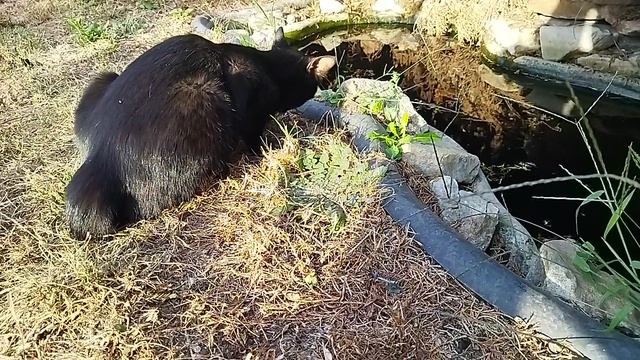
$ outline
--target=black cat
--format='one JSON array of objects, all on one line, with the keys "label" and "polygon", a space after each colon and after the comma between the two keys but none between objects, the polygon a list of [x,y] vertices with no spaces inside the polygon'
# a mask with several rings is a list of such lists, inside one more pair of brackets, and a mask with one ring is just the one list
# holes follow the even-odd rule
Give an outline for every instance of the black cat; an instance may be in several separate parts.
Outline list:
[{"label": "black cat", "polygon": [[264,51],[232,44],[215,44],[197,35],[183,35],[170,38],[148,50],[133,62],[119,75],[112,73],[101,74],[86,89],[76,111],[75,134],[86,159],[71,180],[66,190],[66,213],[72,233],[76,238],[97,237],[112,233],[138,220],[154,217],[164,209],[190,199],[208,180],[227,176],[229,157],[241,139],[250,149],[257,150],[269,115],[297,107],[313,97],[319,83],[336,64],[332,56],[307,57],[288,46],[280,27],[271,50]]}]

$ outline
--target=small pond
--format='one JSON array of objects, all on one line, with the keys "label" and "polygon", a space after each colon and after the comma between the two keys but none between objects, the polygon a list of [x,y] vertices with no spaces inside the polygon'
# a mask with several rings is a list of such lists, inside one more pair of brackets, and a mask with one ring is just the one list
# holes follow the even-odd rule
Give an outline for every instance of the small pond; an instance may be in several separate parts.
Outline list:
[{"label": "small pond", "polygon": [[[578,111],[568,111],[563,119],[535,108],[530,103],[563,107],[571,99],[568,87],[523,77],[517,78],[522,90],[514,92],[500,92],[483,82],[477,72],[482,60],[481,52],[445,39],[428,39],[410,46],[386,45],[369,37],[370,29],[345,29],[337,35],[309,40],[304,48],[308,54],[335,53],[340,60],[339,72],[341,76],[389,79],[389,69],[403,73],[400,85],[415,102],[416,108],[429,123],[447,134],[470,152],[479,156],[492,187],[516,184],[523,182],[568,175],[564,168],[574,174],[595,174],[594,165],[577,126],[572,122],[579,119]],[[600,239],[611,215],[601,204],[591,203],[581,208],[576,218],[576,210],[588,193],[576,180],[524,187],[500,193],[499,197],[514,216],[520,219],[534,237],[541,241],[562,237],[579,238],[592,242],[603,257],[611,259],[611,254]],[[610,174],[622,174],[629,145],[640,142],[640,104],[603,96],[591,110],[588,119]],[[581,106],[587,110],[599,95],[584,89],[574,89]],[[632,218],[640,220],[640,201],[634,198],[625,212]],[[622,255],[621,241],[610,234],[609,241]],[[584,184],[601,190],[598,180],[584,180]],[[634,245],[634,259],[640,259],[640,246]],[[387,38],[404,39],[398,34],[388,34]],[[333,49],[327,51],[326,44],[332,42]],[[638,176],[636,171],[628,177]]]}]

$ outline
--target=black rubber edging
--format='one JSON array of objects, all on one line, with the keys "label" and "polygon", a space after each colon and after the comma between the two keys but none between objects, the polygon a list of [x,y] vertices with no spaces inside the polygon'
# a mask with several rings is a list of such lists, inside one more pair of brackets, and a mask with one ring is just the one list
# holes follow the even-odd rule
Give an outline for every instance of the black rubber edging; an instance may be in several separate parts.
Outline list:
[{"label": "black rubber edging", "polygon": [[[535,287],[489,257],[482,251],[464,239],[429,209],[412,191],[398,172],[393,162],[386,162],[388,170],[381,182],[381,187],[391,190],[391,194],[383,205],[385,210],[398,224],[410,227],[415,234],[415,238],[429,255],[451,275],[484,300],[508,316],[528,319],[536,326],[536,330],[555,340],[565,340],[582,355],[594,360],[623,360],[640,359],[640,342],[615,331],[609,331],[600,323]],[[335,119],[340,119],[341,115],[339,110],[324,103],[312,100],[297,109],[305,118],[316,121],[322,121],[328,113]],[[351,128],[354,146],[361,153],[377,147],[360,131],[353,132]]]}]

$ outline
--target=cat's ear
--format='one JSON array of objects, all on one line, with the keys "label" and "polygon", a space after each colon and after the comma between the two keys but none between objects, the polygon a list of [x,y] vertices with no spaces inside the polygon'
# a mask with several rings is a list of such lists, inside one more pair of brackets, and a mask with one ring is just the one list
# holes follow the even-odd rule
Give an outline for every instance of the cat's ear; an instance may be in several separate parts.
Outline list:
[{"label": "cat's ear", "polygon": [[272,46],[272,48],[286,48],[288,45],[285,38],[284,33],[284,31],[282,27],[278,27],[275,34],[274,40]]},{"label": "cat's ear", "polygon": [[326,79],[330,72],[336,65],[336,57],[328,55],[324,56],[315,57],[311,58],[307,66],[307,71],[317,79]]}]

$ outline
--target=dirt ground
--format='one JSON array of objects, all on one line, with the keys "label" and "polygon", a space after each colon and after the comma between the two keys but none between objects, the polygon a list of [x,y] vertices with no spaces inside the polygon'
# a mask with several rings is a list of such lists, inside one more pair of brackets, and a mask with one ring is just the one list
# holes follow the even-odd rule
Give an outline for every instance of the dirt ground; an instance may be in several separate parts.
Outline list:
[{"label": "dirt ground", "polygon": [[[103,70],[121,71],[134,57],[168,36],[188,32],[192,13],[181,3],[166,1],[21,0],[0,2],[0,248],[0,357],[55,359],[286,359],[558,359],[571,357],[557,344],[544,341],[523,323],[509,319],[475,297],[426,256],[407,229],[396,226],[380,207],[382,199],[376,184],[379,175],[366,167],[366,159],[351,152],[346,135],[322,126],[313,126],[294,114],[280,115],[269,132],[270,146],[260,158],[244,157],[234,168],[230,177],[191,201],[122,232],[107,241],[78,242],[71,239],[62,216],[65,185],[79,164],[73,142],[73,111],[82,90],[93,76]],[[199,12],[216,4],[190,3]]]}]

